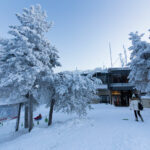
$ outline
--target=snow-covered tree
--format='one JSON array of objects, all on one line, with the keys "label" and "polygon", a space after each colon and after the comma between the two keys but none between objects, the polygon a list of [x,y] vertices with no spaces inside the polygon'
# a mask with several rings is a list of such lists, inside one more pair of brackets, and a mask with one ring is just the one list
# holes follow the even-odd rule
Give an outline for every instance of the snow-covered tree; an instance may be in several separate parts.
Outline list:
[{"label": "snow-covered tree", "polygon": [[[50,76],[52,73],[52,69],[57,66],[60,66],[60,63],[58,61],[59,56],[58,56],[56,48],[45,38],[45,33],[47,33],[51,27],[51,23],[47,21],[47,17],[45,12],[41,9],[40,5],[35,5],[37,6],[32,6],[28,9],[23,9],[23,14],[16,14],[17,18],[21,25],[10,26],[9,34],[13,35],[11,39],[1,39],[0,42],[4,50],[3,54],[1,54],[0,61],[0,86],[4,91],[4,92],[8,91],[5,96],[9,94],[11,100],[15,99],[19,100],[21,95],[22,96],[26,95],[30,91],[31,93],[33,88],[34,89],[38,83],[37,79],[39,79],[45,76]],[[5,93],[1,94],[1,96]]]},{"label": "snow-covered tree", "polygon": [[[146,67],[145,71],[146,70],[145,72],[147,73],[146,80],[146,86],[147,84],[146,90],[145,90],[148,95],[150,95],[150,43],[146,43],[148,44],[146,45],[144,50],[142,54],[141,53],[141,58],[145,60],[144,63],[145,61],[145,67],[146,65],[145,69]],[[150,40],[150,37],[149,38]]]},{"label": "snow-covered tree", "polygon": [[60,72],[62,73],[55,74],[51,84],[49,87],[50,93],[47,93],[47,98],[43,98],[48,100],[46,101],[47,106],[50,106],[49,121],[49,126],[52,122],[52,119],[53,109],[56,111],[62,111],[68,113],[75,113],[80,116],[85,115],[86,113],[87,108],[91,108],[90,103],[94,98],[97,98],[96,93],[96,91],[98,87],[101,83],[101,80],[87,76],[83,76],[78,72]]},{"label": "snow-covered tree", "polygon": [[149,55],[146,54],[150,53],[150,44],[145,41],[142,41],[141,38],[143,35],[144,34],[139,35],[137,31],[136,33],[130,33],[130,39],[132,43],[132,46],[128,49],[131,51],[131,55],[130,58],[131,62],[129,63],[131,70],[130,74],[129,75],[129,81],[135,85],[136,89],[142,92],[148,92],[148,88],[147,87],[149,83],[148,84],[149,80],[148,77],[149,71],[148,67],[150,59]]},{"label": "snow-covered tree", "polygon": [[9,102],[26,100],[28,99],[33,101],[38,102],[33,95],[33,91],[37,88],[42,81],[51,77],[53,73],[53,68],[61,65],[58,61],[59,55],[58,57],[58,52],[54,46],[52,46],[48,39],[45,38],[45,35],[49,30],[51,26],[51,23],[47,21],[47,17],[46,13],[42,10],[40,5],[32,6],[28,10],[27,8],[23,9],[23,14],[16,14],[17,18],[21,25],[10,26],[10,30],[8,33],[13,37],[9,39],[0,39],[0,46],[2,46],[2,50],[0,52],[0,101],[4,100]]}]

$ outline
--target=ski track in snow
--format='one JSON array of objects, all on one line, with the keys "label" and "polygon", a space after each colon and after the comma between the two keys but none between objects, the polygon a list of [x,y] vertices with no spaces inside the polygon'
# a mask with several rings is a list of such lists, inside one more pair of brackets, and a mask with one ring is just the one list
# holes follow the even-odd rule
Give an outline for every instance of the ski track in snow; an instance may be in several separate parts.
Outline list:
[{"label": "ski track in snow", "polygon": [[[44,120],[47,115],[48,117],[48,110],[43,107],[39,108],[34,114],[35,117],[39,112],[44,116],[39,125],[34,121],[35,127],[29,134],[28,131],[21,126],[19,132],[14,132],[15,120],[4,122],[4,125],[0,129],[0,150],[62,150],[149,150],[149,146],[150,132],[149,128],[150,126],[150,109],[144,109],[141,114],[142,114],[145,121],[144,123],[140,121],[138,122],[134,121],[134,115],[132,111],[130,111],[128,107],[115,107],[110,105],[100,104],[96,104],[98,105],[93,105],[94,109],[88,112],[87,117],[79,118],[74,115],[68,115],[61,113],[54,113],[53,123],[52,126],[48,127]],[[23,115],[22,113],[21,124],[23,121]],[[130,120],[122,120],[126,118]]]}]

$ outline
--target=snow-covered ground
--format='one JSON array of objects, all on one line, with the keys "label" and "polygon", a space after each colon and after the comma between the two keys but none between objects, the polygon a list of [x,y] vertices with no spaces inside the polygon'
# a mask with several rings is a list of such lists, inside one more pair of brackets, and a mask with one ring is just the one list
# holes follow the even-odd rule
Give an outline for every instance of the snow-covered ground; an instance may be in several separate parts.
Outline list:
[{"label": "snow-covered ground", "polygon": [[15,133],[14,130],[15,124],[15,120],[4,122],[3,126],[0,127],[0,150],[150,150],[150,143],[149,145],[150,138],[150,109],[145,109],[141,112],[145,121],[144,123],[140,121],[138,122],[134,121],[134,115],[132,111],[130,111],[128,107],[116,107],[109,105],[101,104],[93,105],[93,110],[89,111],[87,117],[79,118],[74,115],[68,115],[61,113],[54,113],[53,123],[51,127],[47,127],[47,125],[45,122],[45,118],[48,114],[48,110],[43,107],[39,108],[35,114],[34,113],[35,117],[40,111],[44,118],[39,122],[39,126],[36,122],[34,122],[35,126],[31,133],[28,133],[27,130],[23,129],[23,117],[21,120],[21,124],[19,132]]}]

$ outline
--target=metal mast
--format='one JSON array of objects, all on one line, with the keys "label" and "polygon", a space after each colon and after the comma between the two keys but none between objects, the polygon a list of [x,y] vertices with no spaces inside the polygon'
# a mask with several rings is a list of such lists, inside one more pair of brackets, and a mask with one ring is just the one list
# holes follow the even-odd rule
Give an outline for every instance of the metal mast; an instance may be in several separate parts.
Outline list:
[{"label": "metal mast", "polygon": [[112,62],[112,58],[111,45],[109,41],[109,45],[110,55],[111,67],[112,69],[113,66]]},{"label": "metal mast", "polygon": [[123,68],[125,64],[124,61],[124,60],[121,53],[119,53],[119,56],[122,69]]},{"label": "metal mast", "polygon": [[127,65],[127,53],[125,48],[123,44],[124,53],[125,61],[125,65]]}]

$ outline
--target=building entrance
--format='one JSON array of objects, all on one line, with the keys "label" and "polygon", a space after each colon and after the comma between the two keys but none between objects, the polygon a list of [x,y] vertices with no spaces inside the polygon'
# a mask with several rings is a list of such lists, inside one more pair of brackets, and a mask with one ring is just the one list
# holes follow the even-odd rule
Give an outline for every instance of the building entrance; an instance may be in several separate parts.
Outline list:
[{"label": "building entrance", "polygon": [[112,91],[112,101],[115,106],[129,106],[129,99],[131,96],[131,92],[129,91]]}]

